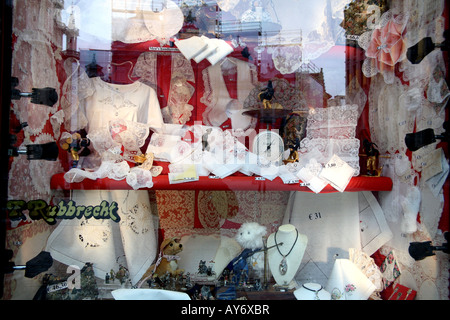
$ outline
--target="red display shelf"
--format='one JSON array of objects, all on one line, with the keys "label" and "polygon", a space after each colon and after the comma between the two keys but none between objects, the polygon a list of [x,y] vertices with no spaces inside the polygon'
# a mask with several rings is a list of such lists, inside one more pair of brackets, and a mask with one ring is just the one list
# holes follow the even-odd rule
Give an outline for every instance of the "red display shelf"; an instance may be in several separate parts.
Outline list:
[{"label": "red display shelf", "polygon": [[[168,175],[161,175],[153,178],[154,186],[148,190],[235,190],[278,191],[291,191],[312,192],[309,188],[301,183],[290,184],[286,184],[278,177],[273,180],[264,179],[256,176],[230,176],[222,179],[201,176],[198,181],[185,182],[174,184],[169,183]],[[64,178],[64,173],[60,173],[53,176],[51,180],[51,188],[55,190],[132,190],[132,187],[127,184],[125,180],[119,181],[107,178],[94,180],[87,179],[78,183],[67,183]],[[390,191],[392,188],[392,180],[387,177],[369,177],[359,176],[352,178],[345,191],[348,192],[373,191]],[[321,193],[339,192],[328,184]]]}]

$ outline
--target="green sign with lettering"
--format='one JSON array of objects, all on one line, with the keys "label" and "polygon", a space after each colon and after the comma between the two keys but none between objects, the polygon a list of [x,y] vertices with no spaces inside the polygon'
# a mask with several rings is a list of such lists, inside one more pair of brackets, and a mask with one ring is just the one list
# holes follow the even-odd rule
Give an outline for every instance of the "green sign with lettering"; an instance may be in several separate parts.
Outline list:
[{"label": "green sign with lettering", "polygon": [[110,219],[115,222],[120,222],[120,217],[117,212],[119,207],[115,201],[110,203],[104,199],[99,205],[93,206],[76,205],[75,201],[72,200],[68,201],[61,200],[57,205],[49,205],[43,200],[33,200],[29,201],[19,200],[9,200],[7,203],[6,208],[8,216],[11,220],[26,220],[25,211],[28,211],[28,216],[33,220],[44,219],[48,224],[52,225],[56,223],[57,219],[80,219],[83,217],[87,219],[93,218],[96,219]]}]

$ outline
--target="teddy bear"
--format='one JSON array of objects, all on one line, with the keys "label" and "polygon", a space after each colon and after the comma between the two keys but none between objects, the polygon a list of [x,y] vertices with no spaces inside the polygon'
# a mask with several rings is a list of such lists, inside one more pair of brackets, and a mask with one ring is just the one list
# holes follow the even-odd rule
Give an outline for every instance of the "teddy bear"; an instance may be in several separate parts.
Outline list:
[{"label": "teddy bear", "polygon": [[175,276],[183,273],[184,270],[178,268],[178,262],[179,256],[176,255],[183,251],[183,246],[178,238],[169,238],[164,240],[163,240],[160,246],[160,252],[156,263],[150,266],[142,277],[140,282],[141,284],[147,280],[151,277],[157,278],[156,277],[160,278],[168,273],[172,276]]},{"label": "teddy bear", "polygon": [[[264,249],[264,245],[263,238],[267,232],[267,228],[255,222],[246,222],[241,225],[235,236],[236,241],[239,243],[244,250],[247,249],[254,251]],[[254,270],[264,270],[264,252],[260,251],[255,253],[250,256],[250,261]]]}]

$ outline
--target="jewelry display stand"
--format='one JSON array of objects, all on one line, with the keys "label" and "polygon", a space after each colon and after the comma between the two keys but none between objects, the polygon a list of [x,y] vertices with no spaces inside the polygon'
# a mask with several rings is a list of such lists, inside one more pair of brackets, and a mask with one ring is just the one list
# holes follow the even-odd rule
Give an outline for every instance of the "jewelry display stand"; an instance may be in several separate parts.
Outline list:
[{"label": "jewelry display stand", "polygon": [[306,247],[308,240],[305,235],[298,233],[298,230],[291,224],[280,225],[277,231],[269,236],[267,242],[268,247],[276,246],[274,248],[268,251],[268,262],[270,270],[276,283],[276,287],[280,290],[293,289],[297,285],[294,278],[301,263]]}]

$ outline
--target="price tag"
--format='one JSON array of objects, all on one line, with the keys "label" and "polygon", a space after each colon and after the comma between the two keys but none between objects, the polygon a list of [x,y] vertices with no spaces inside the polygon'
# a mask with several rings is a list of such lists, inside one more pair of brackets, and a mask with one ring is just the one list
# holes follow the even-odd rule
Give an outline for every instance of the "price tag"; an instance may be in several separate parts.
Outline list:
[{"label": "price tag", "polygon": [[304,182],[302,182],[298,185],[300,185],[300,187],[307,187],[311,184]]},{"label": "price tag", "polygon": [[62,282],[50,285],[47,286],[47,292],[49,293],[61,290],[68,288],[68,285],[67,281],[64,281]]},{"label": "price tag", "polygon": [[315,220],[323,218],[321,217],[321,213],[320,212],[317,212],[309,214],[309,220]]}]

